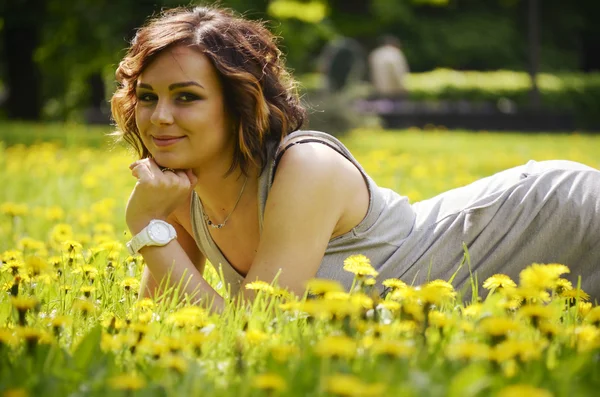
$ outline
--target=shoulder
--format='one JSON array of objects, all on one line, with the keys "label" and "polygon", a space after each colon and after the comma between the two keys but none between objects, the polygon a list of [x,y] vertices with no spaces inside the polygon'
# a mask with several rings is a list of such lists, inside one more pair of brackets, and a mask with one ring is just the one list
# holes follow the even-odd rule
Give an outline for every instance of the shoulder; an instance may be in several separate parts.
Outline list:
[{"label": "shoulder", "polygon": [[293,137],[280,145],[278,152],[275,174],[276,179],[278,175],[285,174],[309,174],[316,177],[325,178],[328,176],[334,176],[344,168],[343,165],[348,161],[339,151],[335,144],[329,140],[319,136],[300,136]]}]

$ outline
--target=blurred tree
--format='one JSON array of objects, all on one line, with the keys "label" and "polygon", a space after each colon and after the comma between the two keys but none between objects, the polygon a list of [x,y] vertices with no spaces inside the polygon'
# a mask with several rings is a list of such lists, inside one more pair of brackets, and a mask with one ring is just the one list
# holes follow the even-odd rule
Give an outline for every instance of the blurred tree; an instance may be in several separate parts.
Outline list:
[{"label": "blurred tree", "polygon": [[42,101],[40,90],[41,75],[38,65],[34,60],[34,53],[40,44],[41,38],[40,20],[43,20],[46,12],[44,0],[13,0],[0,3],[0,18],[3,22],[2,35],[3,48],[6,58],[5,66],[8,95],[6,109],[8,116],[14,119],[35,120],[39,118]]},{"label": "blurred tree", "polygon": [[[222,0],[221,4],[242,12],[246,17],[271,21],[267,25],[282,38],[282,47],[288,59],[288,65],[298,73],[313,71],[317,68],[318,55],[327,42],[342,36],[355,38],[368,49],[373,47],[378,36],[384,33],[394,34],[401,39],[406,56],[413,71],[424,71],[439,67],[483,70],[504,69],[527,70],[527,0],[374,0],[355,2],[340,0]],[[107,97],[113,90],[114,70],[137,26],[149,15],[163,8],[182,4],[179,0],[0,0],[0,75],[5,87],[12,88],[5,112],[11,117],[34,119],[43,116],[50,119],[69,119],[82,114],[82,110],[90,106],[107,106]],[[600,25],[594,20],[600,13],[600,2],[565,2],[561,0],[544,0],[540,12],[540,71],[600,69],[600,52],[597,48]]]}]

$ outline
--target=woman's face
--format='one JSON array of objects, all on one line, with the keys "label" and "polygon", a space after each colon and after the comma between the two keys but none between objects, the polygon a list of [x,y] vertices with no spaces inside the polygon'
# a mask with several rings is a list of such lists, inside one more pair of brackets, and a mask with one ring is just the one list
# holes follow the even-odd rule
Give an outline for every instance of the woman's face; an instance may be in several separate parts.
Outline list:
[{"label": "woman's face", "polygon": [[159,165],[176,169],[193,169],[200,172],[216,162],[224,162],[225,170],[230,166],[234,150],[235,140],[227,115],[221,83],[216,71],[206,56],[199,51],[185,46],[178,46],[162,52],[144,69],[137,82],[136,92],[137,98],[135,113],[137,127],[144,145]]}]

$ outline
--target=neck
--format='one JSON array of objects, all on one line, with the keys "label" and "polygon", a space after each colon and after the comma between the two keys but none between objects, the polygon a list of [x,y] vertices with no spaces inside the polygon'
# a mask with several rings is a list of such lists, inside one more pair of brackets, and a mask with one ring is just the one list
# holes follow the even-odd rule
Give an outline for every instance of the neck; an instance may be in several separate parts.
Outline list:
[{"label": "neck", "polygon": [[240,169],[236,169],[225,177],[224,175],[226,171],[218,170],[212,170],[208,172],[195,171],[198,178],[198,182],[194,190],[200,198],[205,212],[213,222],[218,223],[222,222],[224,218],[230,214],[236,203],[244,185],[246,183],[243,194],[238,204],[238,208],[243,205],[245,198],[250,197],[249,192],[256,192],[257,174],[253,169],[249,170],[247,178]]}]

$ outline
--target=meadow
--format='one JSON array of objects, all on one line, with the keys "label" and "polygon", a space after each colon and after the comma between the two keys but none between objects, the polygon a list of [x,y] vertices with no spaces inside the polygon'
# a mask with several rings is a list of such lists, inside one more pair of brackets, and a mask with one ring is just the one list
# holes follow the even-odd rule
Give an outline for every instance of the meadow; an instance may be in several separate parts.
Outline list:
[{"label": "meadow", "polygon": [[[311,280],[307,286],[311,298],[293,296],[276,286],[258,282],[249,285],[259,293],[253,304],[243,308],[230,305],[219,317],[189,303],[191,297],[179,295],[176,287],[155,300],[137,298],[143,258],[128,256],[123,244],[130,238],[124,223],[124,206],[135,182],[127,167],[134,158],[131,153],[105,136],[109,129],[76,126],[12,124],[0,126],[0,346],[0,396],[119,396],[400,396],[593,396],[600,386],[600,310],[576,284],[568,281],[568,267],[559,264],[531,265],[514,281],[500,275],[479,282],[478,289],[488,297],[464,302],[449,280],[433,280],[423,286],[409,286],[409,280],[386,280],[390,292],[383,296],[371,293],[375,273],[366,257],[352,256],[340,265],[356,275],[353,290],[344,292],[335,282]],[[357,130],[341,138],[378,184],[396,190],[415,202],[526,161],[558,158],[575,160],[600,169],[600,135],[461,132],[432,129],[397,131]],[[227,294],[217,271],[208,265],[205,276],[220,293]]]}]

